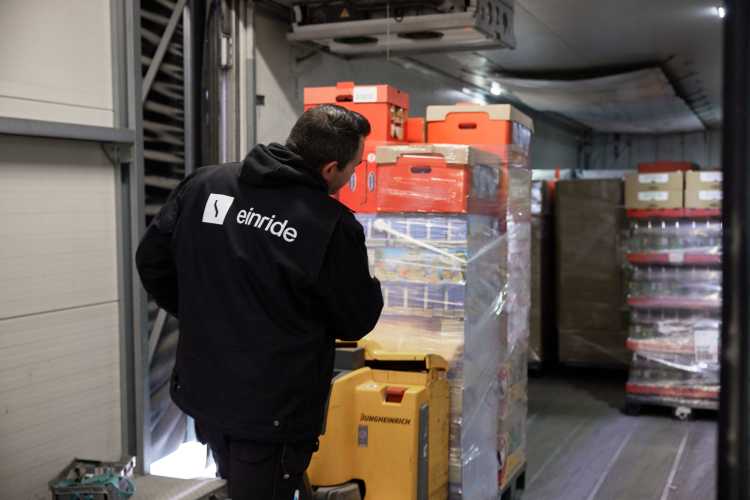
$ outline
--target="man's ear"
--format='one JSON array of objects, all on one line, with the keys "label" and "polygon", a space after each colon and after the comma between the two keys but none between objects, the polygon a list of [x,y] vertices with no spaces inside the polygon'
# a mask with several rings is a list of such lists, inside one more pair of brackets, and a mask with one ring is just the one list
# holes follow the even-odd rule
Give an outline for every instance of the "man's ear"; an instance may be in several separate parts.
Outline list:
[{"label": "man's ear", "polygon": [[338,161],[332,161],[325,164],[321,168],[321,175],[326,181],[330,181],[332,179],[338,168]]}]

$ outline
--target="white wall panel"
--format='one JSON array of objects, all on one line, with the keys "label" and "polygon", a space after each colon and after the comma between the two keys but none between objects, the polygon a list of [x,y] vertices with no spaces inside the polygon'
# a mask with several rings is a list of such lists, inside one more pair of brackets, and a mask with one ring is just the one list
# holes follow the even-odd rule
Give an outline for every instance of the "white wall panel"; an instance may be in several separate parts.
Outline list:
[{"label": "white wall panel", "polygon": [[0,462],[0,490],[3,498],[25,499],[48,498],[46,483],[74,457],[114,460],[119,458],[121,450],[119,390],[118,307],[116,301],[108,304],[71,309],[65,311],[0,320]]},{"label": "white wall panel", "polygon": [[106,0],[1,0],[0,5],[0,116],[103,126],[113,126],[112,65],[110,18],[110,3]]},{"label": "white wall panel", "polygon": [[0,135],[0,305],[0,498],[48,499],[47,482],[75,457],[111,460],[121,457],[120,385],[115,186],[115,170],[97,144]]},{"label": "white wall panel", "polygon": [[0,319],[15,316],[117,300],[115,188],[114,170],[98,145],[91,144],[0,136],[0,266]]}]

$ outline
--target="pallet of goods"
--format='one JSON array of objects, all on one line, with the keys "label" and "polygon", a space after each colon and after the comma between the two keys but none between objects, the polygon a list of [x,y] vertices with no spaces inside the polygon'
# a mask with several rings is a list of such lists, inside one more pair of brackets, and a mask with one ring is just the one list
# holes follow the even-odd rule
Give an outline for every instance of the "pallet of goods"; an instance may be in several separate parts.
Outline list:
[{"label": "pallet of goods", "polygon": [[[367,341],[386,351],[436,353],[448,359],[451,399],[448,498],[499,498],[502,491],[521,481],[525,466],[526,372],[530,301],[529,261],[531,229],[528,149],[499,137],[493,145],[465,145],[464,137],[454,137],[451,144],[440,143],[383,145],[376,148],[377,198],[372,213],[358,212],[356,217],[363,224],[373,274],[381,280],[385,304],[381,319]],[[439,118],[454,115],[441,112]]]},{"label": "pallet of goods", "polygon": [[627,300],[631,313],[627,346],[634,353],[626,392],[626,411],[636,414],[642,405],[656,405],[674,407],[677,418],[687,418],[693,409],[717,409],[719,394],[719,345],[721,326],[722,283],[721,279],[722,227],[720,207],[721,201],[721,173],[689,171],[657,172],[632,174],[626,178],[626,199],[629,230],[625,245],[629,279]]}]

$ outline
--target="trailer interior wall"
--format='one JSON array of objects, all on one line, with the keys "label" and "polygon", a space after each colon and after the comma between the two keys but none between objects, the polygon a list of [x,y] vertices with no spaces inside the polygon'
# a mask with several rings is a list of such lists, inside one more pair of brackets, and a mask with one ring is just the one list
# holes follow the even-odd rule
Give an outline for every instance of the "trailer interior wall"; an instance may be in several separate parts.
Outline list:
[{"label": "trailer interior wall", "polygon": [[[49,498],[47,482],[75,457],[109,460],[121,458],[120,372],[117,255],[116,172],[99,143],[0,135],[0,359],[0,497],[18,499]],[[41,0],[2,0],[0,10],[0,117],[42,120],[111,127],[113,123],[110,16],[109,2],[97,0],[54,2]]]},{"label": "trailer interior wall", "polygon": [[620,170],[633,169],[641,162],[666,161],[689,161],[695,163],[704,168],[721,166],[721,154],[722,134],[721,130],[712,129],[701,132],[696,132],[654,135],[634,135],[594,134],[590,149],[590,158],[587,166],[584,158],[582,167],[593,169],[616,169]]},{"label": "trailer interior wall", "polygon": [[[259,143],[283,142],[292,126],[301,113],[303,106],[303,89],[310,86],[330,86],[339,81],[351,81],[370,84],[387,83],[410,94],[410,116],[424,116],[426,106],[433,104],[451,104],[468,101],[470,97],[461,92],[462,82],[434,74],[426,74],[415,68],[411,69],[382,58],[347,60],[303,47],[295,47],[286,41],[287,24],[260,13],[255,17],[256,55],[256,73],[257,95],[263,96],[264,104],[257,107],[258,127],[257,139]],[[531,113],[535,123],[534,145],[532,149],[532,168],[575,168],[578,164],[578,134],[567,127],[563,127],[552,121],[544,119],[541,114]]]},{"label": "trailer interior wall", "polygon": [[1,0],[0,9],[0,116],[112,127],[113,121],[112,72],[110,13],[110,2],[98,0],[75,0],[60,2],[44,0]]}]

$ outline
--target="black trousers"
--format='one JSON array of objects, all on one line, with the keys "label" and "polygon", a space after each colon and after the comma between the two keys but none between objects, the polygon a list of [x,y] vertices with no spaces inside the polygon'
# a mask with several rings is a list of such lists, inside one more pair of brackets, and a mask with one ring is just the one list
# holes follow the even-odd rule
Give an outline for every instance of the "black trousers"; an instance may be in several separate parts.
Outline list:
[{"label": "black trousers", "polygon": [[303,478],[313,453],[317,450],[318,442],[288,443],[265,443],[236,439],[217,431],[202,423],[196,421],[196,432],[199,440],[210,447],[217,466],[219,475],[227,481],[230,500],[293,500],[295,491],[303,489]]}]

